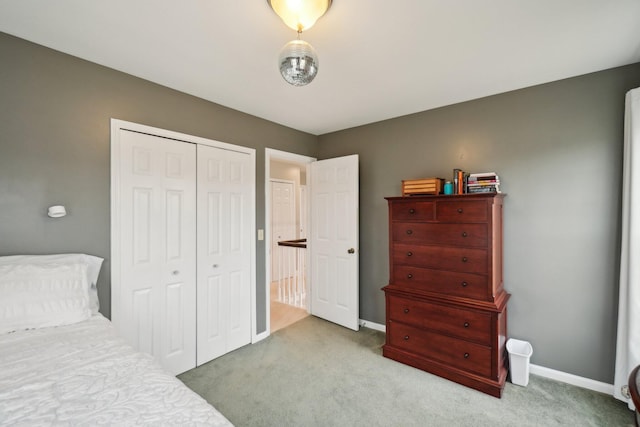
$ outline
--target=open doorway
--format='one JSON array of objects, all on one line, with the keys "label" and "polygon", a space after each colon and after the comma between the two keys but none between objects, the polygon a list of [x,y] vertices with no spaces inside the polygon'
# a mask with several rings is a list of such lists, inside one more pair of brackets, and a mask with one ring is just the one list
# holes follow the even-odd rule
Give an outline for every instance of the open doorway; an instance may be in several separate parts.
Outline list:
[{"label": "open doorway", "polygon": [[[304,265],[302,272],[306,295],[306,312],[345,327],[355,330],[359,330],[359,251],[358,160],[358,155],[351,155],[317,161],[313,158],[266,148],[265,153],[265,216],[266,240],[265,263],[266,267],[265,296],[271,295],[271,270],[272,266],[271,235],[272,222],[271,195],[271,167],[274,160],[293,166],[297,169],[298,176],[305,170],[305,180],[308,190],[306,194],[308,214],[301,214],[302,218],[307,220],[302,232],[308,236],[309,242],[303,253]],[[268,336],[272,332],[271,321],[271,308],[273,304],[265,298],[267,327],[264,333]],[[274,168],[279,167],[274,162]]]},{"label": "open doorway", "polygon": [[266,149],[265,158],[265,224],[267,280],[267,330],[271,333],[283,328],[309,315],[310,309],[310,290],[308,286],[307,271],[308,256],[306,243],[308,218],[307,183],[307,164],[317,160],[313,158],[272,149]]}]

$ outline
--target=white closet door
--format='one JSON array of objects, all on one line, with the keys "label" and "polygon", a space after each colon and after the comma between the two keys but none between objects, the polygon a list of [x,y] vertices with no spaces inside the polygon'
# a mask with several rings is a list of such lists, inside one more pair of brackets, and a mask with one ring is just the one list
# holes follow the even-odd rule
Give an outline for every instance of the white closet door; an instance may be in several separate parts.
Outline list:
[{"label": "white closet door", "polygon": [[255,178],[252,159],[248,154],[200,145],[198,149],[198,285],[197,311],[198,323],[197,334],[198,338],[197,361],[199,365],[251,342],[251,272],[252,214],[253,204],[251,198]]},{"label": "white closet door", "polygon": [[120,295],[118,314],[113,320],[119,332],[135,349],[152,354],[170,373],[177,374],[195,367],[196,316],[194,311],[196,295],[196,220],[196,145],[120,129],[120,212],[114,212],[120,219]]}]

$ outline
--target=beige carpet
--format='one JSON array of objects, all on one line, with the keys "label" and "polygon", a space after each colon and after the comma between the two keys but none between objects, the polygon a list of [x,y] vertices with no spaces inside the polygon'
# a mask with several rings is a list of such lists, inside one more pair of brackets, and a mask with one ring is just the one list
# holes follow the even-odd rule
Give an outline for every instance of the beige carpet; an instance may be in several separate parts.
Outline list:
[{"label": "beige carpet", "polygon": [[181,375],[180,379],[215,406],[237,426],[545,426],[633,426],[633,413],[622,403],[610,396],[531,375],[527,388],[507,383],[501,400],[444,379],[382,357],[383,333],[364,328],[358,333],[313,317],[308,317],[256,344],[247,346]]}]

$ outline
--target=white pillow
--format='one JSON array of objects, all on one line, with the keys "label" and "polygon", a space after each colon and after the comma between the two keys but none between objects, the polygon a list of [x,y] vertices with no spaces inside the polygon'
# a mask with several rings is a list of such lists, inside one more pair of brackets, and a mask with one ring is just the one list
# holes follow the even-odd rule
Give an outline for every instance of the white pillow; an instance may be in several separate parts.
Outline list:
[{"label": "white pillow", "polygon": [[0,266],[6,265],[54,263],[63,264],[67,263],[71,264],[78,263],[83,263],[87,265],[87,280],[90,287],[89,292],[90,305],[92,313],[96,314],[99,310],[99,303],[96,285],[103,259],[99,257],[85,254],[54,254],[50,255],[22,255],[0,256]]},{"label": "white pillow", "polygon": [[18,330],[65,325],[79,322],[88,319],[91,315],[88,292],[89,286],[87,280],[87,265],[80,263],[71,264],[43,263],[34,264],[0,265],[0,333],[12,332]]}]

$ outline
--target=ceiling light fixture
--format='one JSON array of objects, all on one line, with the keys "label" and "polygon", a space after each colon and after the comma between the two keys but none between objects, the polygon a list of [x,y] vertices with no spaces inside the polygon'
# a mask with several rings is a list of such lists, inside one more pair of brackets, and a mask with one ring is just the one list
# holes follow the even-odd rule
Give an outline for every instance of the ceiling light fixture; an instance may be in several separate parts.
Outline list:
[{"label": "ceiling light fixture", "polygon": [[313,47],[308,43],[300,39],[300,34],[313,26],[318,19],[323,16],[332,4],[332,0],[267,0],[270,6],[286,25],[298,32],[298,38],[288,43],[281,49],[279,57],[279,70],[285,81],[294,86],[303,86],[310,83],[317,75],[319,64],[318,57]]},{"label": "ceiling light fixture", "polygon": [[324,15],[331,5],[332,0],[266,0],[275,12],[284,22],[289,27],[298,32],[306,31],[311,28],[320,17]]}]

